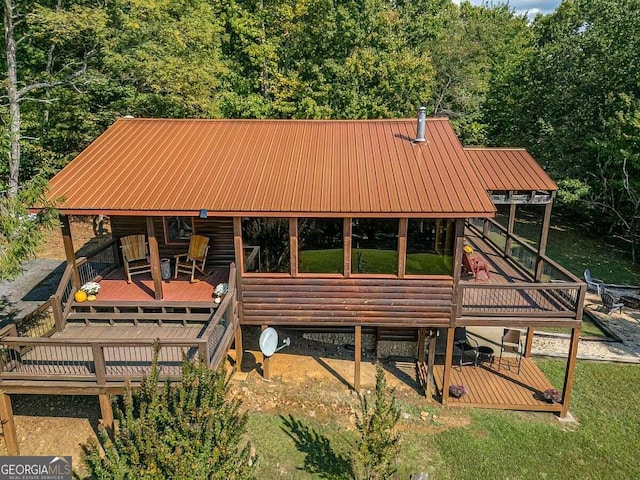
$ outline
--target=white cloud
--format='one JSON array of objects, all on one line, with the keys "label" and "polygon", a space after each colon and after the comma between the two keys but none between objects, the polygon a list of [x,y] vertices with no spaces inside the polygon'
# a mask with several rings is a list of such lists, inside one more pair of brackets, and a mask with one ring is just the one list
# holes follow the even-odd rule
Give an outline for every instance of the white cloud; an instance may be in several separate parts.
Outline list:
[{"label": "white cloud", "polygon": [[[478,5],[486,4],[490,6],[506,3],[519,14],[527,13],[530,18],[534,18],[537,13],[547,14],[553,12],[561,2],[561,0],[493,0],[470,0],[470,3],[474,5]],[[455,4],[459,5],[461,0],[452,0]]]}]

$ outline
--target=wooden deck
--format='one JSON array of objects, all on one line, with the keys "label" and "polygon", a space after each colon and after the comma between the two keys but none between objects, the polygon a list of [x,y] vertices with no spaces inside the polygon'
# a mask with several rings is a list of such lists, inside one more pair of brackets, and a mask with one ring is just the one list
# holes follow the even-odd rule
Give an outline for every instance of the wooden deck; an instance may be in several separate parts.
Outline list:
[{"label": "wooden deck", "polygon": [[497,252],[484,240],[473,229],[467,228],[465,231],[465,242],[473,247],[475,253],[485,261],[489,270],[489,278],[476,281],[472,275],[463,274],[461,278],[461,283],[466,284],[474,284],[478,283],[495,285],[521,282],[524,283],[531,283],[532,279],[521,269],[508,259],[501,253]]},{"label": "wooden deck", "polygon": [[[465,386],[469,392],[459,399],[449,398],[448,405],[494,409],[555,412],[560,412],[563,406],[559,404],[550,404],[542,399],[541,395],[544,390],[554,387],[533,361],[529,358],[523,358],[519,375],[513,362],[508,364],[503,357],[502,367],[498,371],[497,358],[491,364],[485,363],[477,367],[466,365],[462,367],[454,365],[451,374],[451,384],[460,384]],[[433,369],[437,391],[442,392],[442,385],[444,365],[436,364]]]},{"label": "wooden deck", "polygon": [[[206,277],[198,276],[199,281],[190,284],[188,275],[179,275],[177,279],[171,279],[163,281],[163,301],[188,302],[198,302],[207,301],[212,302],[215,297],[213,293],[216,286],[220,283],[229,281],[229,269],[211,269]],[[137,275],[132,278],[132,283],[128,285],[123,269],[119,269],[109,274],[99,282],[101,287],[98,297],[99,302],[114,301],[120,301],[139,302],[154,301],[154,283],[150,274]]]}]

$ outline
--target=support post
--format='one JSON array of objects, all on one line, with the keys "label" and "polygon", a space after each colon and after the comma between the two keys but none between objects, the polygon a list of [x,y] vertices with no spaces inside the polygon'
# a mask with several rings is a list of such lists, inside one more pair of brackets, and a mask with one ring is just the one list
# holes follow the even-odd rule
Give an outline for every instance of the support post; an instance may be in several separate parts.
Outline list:
[{"label": "support post", "polygon": [[485,219],[487,218],[483,219],[483,226],[482,230],[483,240],[485,240],[488,238],[489,228],[489,219]]},{"label": "support post", "polygon": [[236,288],[238,303],[238,310],[239,322],[242,323],[243,319],[242,296],[242,288],[243,290],[242,280],[244,272],[244,254],[242,236],[242,232],[241,217],[234,217],[233,220],[234,242],[234,247],[236,271]]},{"label": "support post", "polygon": [[290,218],[289,221],[290,259],[290,271],[292,277],[298,277],[298,218]]},{"label": "support post", "polygon": [[406,262],[407,244],[408,222],[408,218],[400,218],[399,221],[398,251],[398,278],[404,278],[406,273]]},{"label": "support post", "polygon": [[81,283],[79,273],[77,267],[75,254],[71,232],[69,217],[68,215],[60,215],[60,219],[62,231],[63,242],[67,264],[72,266],[72,283],[76,290],[81,287]]},{"label": "support post", "polygon": [[447,338],[445,358],[443,380],[442,400],[442,404],[445,405],[448,403],[449,395],[449,388],[451,380],[452,361],[453,353],[453,348],[455,327],[449,327],[447,330]]},{"label": "support post", "polygon": [[567,416],[569,407],[570,398],[577,359],[577,355],[579,340],[580,328],[574,328],[572,330],[569,353],[567,363],[567,368],[564,381],[562,399],[562,409],[560,415],[563,418]]},{"label": "support post", "polygon": [[[267,380],[271,380],[270,363],[270,357],[268,357],[263,354],[263,360],[262,364],[263,378]],[[266,330],[269,327],[266,325],[262,325],[261,328],[262,331]]]},{"label": "support post", "polygon": [[154,294],[156,300],[162,300],[163,296],[162,281],[160,265],[160,259],[157,239],[155,235],[155,231],[153,221],[153,217],[146,217],[146,222],[148,239],[151,270],[152,277],[154,282]]},{"label": "support post", "polygon": [[516,210],[517,206],[515,203],[511,203],[510,205],[508,222],[507,225],[507,236],[505,244],[505,250],[504,252],[507,257],[511,255],[512,240],[511,236],[513,235],[516,214]]},{"label": "support post", "polygon": [[418,362],[424,363],[425,353],[425,345],[426,329],[424,328],[419,328],[418,331]]},{"label": "support post", "polygon": [[235,357],[236,365],[239,371],[242,371],[243,347],[243,342],[241,326],[237,325],[235,333]]},{"label": "support post", "polygon": [[352,260],[352,218],[344,218],[343,227],[344,268],[343,274],[345,278],[349,278],[351,276]]},{"label": "support post", "polygon": [[460,285],[461,272],[462,268],[462,259],[464,243],[464,231],[465,219],[456,219],[456,231],[453,265],[453,291],[454,305],[452,305],[452,309],[450,325],[455,325],[456,318],[460,316],[462,309],[462,289]]},{"label": "support post", "polygon": [[435,361],[435,355],[437,336],[437,329],[431,329],[429,336],[428,354],[427,373],[427,384],[425,390],[425,395],[428,399],[433,395],[434,381],[434,376],[433,372]]},{"label": "support post", "polygon": [[8,455],[13,456],[19,455],[19,447],[13,412],[9,395],[0,392],[0,421],[2,424],[2,430],[6,448]]},{"label": "support post", "polygon": [[114,419],[112,405],[108,394],[99,394],[99,401],[101,413],[101,421],[102,425],[108,429],[112,429]]},{"label": "support post", "polygon": [[527,329],[527,333],[525,347],[525,357],[530,359],[535,329],[534,327],[528,327]]},{"label": "support post", "polygon": [[355,356],[354,379],[354,388],[356,392],[360,392],[361,384],[361,352],[362,348],[361,339],[361,326],[357,325],[359,326],[355,326],[355,347],[354,352]]},{"label": "support post", "polygon": [[551,201],[545,205],[545,209],[539,242],[538,247],[538,255],[536,264],[535,277],[535,281],[541,281],[544,269],[544,262],[541,257],[546,254],[546,250],[548,238],[548,231],[549,233],[553,196]]}]

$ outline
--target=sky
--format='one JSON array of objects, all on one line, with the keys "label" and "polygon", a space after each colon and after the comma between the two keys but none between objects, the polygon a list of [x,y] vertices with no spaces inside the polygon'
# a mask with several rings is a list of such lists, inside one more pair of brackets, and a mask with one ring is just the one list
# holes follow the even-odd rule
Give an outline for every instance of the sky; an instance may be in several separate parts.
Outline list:
[{"label": "sky", "polygon": [[[470,3],[474,5],[481,5],[484,3],[491,5],[492,3],[496,5],[500,3],[506,3],[518,13],[528,13],[529,18],[533,18],[538,13],[547,14],[553,12],[561,2],[561,0],[495,0],[470,0]],[[460,0],[452,0],[459,5]]]}]

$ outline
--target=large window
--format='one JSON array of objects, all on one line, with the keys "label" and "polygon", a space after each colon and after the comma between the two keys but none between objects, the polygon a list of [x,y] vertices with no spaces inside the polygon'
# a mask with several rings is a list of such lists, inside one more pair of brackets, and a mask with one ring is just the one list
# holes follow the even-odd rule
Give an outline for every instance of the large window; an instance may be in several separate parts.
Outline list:
[{"label": "large window", "polygon": [[189,243],[193,230],[193,218],[191,217],[171,216],[173,217],[163,217],[164,224],[165,240],[165,244],[180,244]]},{"label": "large window", "polygon": [[344,267],[343,226],[343,219],[327,218],[300,218],[298,222],[298,272],[303,273],[343,273]]},{"label": "large window", "polygon": [[455,240],[455,221],[444,219],[433,220],[429,219],[408,219],[407,253],[406,260],[406,275],[452,275],[452,253]]},{"label": "large window", "polygon": [[243,218],[242,223],[242,234],[244,250],[244,272],[271,272],[290,273],[290,265],[289,220],[284,218]]},{"label": "large window", "polygon": [[399,223],[398,219],[352,219],[352,274],[397,274],[398,262],[398,237]]}]

